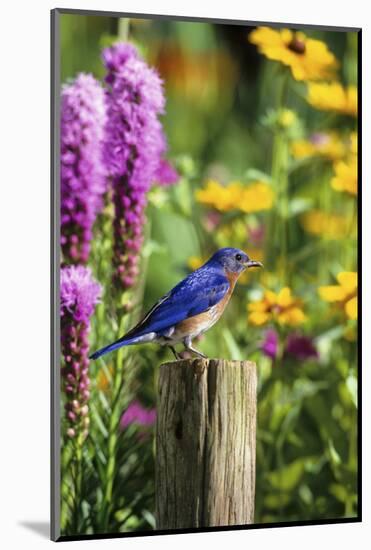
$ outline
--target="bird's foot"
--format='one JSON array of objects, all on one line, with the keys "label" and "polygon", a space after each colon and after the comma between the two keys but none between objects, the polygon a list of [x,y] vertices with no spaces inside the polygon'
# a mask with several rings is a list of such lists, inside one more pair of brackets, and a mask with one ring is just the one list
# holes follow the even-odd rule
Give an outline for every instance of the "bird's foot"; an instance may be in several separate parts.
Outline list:
[{"label": "bird's foot", "polygon": [[180,360],[182,359],[181,355],[177,352],[173,346],[169,345],[168,347],[170,348],[174,355],[176,359],[176,360]]},{"label": "bird's foot", "polygon": [[208,357],[206,355],[199,351],[194,349],[195,348],[189,349],[188,347],[189,351],[190,351],[197,356],[204,359],[208,359]]},{"label": "bird's foot", "polygon": [[183,341],[186,350],[201,358],[207,359],[207,356],[201,352],[195,349],[192,345],[192,343],[189,337]]}]

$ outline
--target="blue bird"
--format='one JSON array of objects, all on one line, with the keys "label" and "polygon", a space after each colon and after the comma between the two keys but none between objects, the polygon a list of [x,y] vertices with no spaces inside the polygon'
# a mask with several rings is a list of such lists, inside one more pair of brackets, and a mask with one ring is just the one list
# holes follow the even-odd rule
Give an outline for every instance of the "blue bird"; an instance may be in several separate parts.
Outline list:
[{"label": "blue bird", "polygon": [[250,259],[248,255],[239,249],[231,248],[222,248],[215,253],[205,264],[182,280],[170,291],[158,300],[138,324],[118,340],[93,353],[89,358],[96,359],[123,346],[152,342],[169,347],[177,359],[180,358],[173,345],[183,343],[185,349],[201,357],[207,357],[192,346],[192,340],[209,329],[218,321],[230,299],[238,278],[246,268],[257,267],[263,267],[260,262]]}]

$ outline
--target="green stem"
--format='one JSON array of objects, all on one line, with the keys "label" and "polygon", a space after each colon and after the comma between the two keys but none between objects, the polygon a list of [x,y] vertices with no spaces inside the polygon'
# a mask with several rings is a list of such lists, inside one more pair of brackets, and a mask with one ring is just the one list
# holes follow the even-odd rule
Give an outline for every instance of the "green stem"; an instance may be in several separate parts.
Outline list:
[{"label": "green stem", "polygon": [[[69,438],[69,440],[64,440],[62,445],[61,462],[61,514],[60,512],[61,531],[64,535],[67,531],[70,518],[69,509],[70,511],[71,506],[71,492],[69,483],[70,481],[70,469],[72,457],[72,453],[71,448],[72,442]],[[72,498],[74,498],[73,494]]]},{"label": "green stem", "polygon": [[[320,183],[321,187],[320,200],[320,207],[322,211],[326,214],[330,214],[331,210],[331,206],[330,202],[331,196],[331,190],[329,180],[330,175],[328,170],[323,170],[323,177]],[[330,265],[330,241],[328,237],[324,237],[324,241],[323,252],[318,263],[318,275],[320,281],[327,281],[328,269]]]},{"label": "green stem", "polygon": [[277,205],[276,212],[272,212],[272,217],[269,235],[273,248],[272,252],[274,257],[277,247],[279,250],[279,256],[281,283],[285,284],[287,276],[288,235],[288,210],[289,206],[288,197],[288,179],[287,175],[288,161],[288,146],[286,138],[282,131],[277,131],[274,138],[272,157],[272,179],[276,185],[277,193]]},{"label": "green stem", "polygon": [[[123,368],[124,350],[122,348],[117,351],[114,374],[113,378],[111,414],[109,420],[107,446],[107,464],[103,490],[104,494],[100,517],[100,522],[102,527],[105,531],[109,529],[110,518],[112,511],[112,496],[114,483],[116,475],[116,466],[117,462],[116,455],[116,450],[118,438],[118,432],[120,417],[122,410],[122,404],[120,398],[124,380],[123,373]],[[125,332],[126,316],[123,314],[119,329],[119,336]]]},{"label": "green stem", "polygon": [[73,530],[74,534],[78,534],[80,531],[80,517],[82,494],[81,496],[82,488],[82,460],[83,456],[82,447],[82,442],[79,435],[75,447],[74,470],[74,506],[72,519],[73,523]]},{"label": "green stem", "polygon": [[[278,127],[275,131],[272,152],[272,166],[271,171],[272,179],[277,191],[277,208],[271,210],[268,225],[268,259],[276,257],[276,253],[279,249],[279,271],[282,285],[286,284],[287,280],[287,266],[288,244],[289,237],[288,230],[288,211],[289,207],[288,196],[288,142],[284,130]],[[282,79],[282,83],[277,100],[277,114],[279,114],[287,103],[288,79],[288,74],[285,74]]]},{"label": "green stem", "polygon": [[120,18],[118,24],[118,38],[123,41],[127,41],[128,40],[129,30],[130,19],[126,18]]}]

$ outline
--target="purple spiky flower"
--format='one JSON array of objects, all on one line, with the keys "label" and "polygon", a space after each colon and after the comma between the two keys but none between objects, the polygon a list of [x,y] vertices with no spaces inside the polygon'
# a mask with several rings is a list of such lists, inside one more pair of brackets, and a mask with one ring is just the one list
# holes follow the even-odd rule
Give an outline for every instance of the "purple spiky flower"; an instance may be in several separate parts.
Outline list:
[{"label": "purple spiky flower", "polygon": [[165,102],[161,80],[156,71],[148,66],[141,58],[133,45],[125,43],[118,43],[103,50],[103,59],[107,72],[105,80],[107,84],[107,118],[104,157],[107,168],[112,179],[114,209],[114,241],[113,262],[114,272],[113,277],[116,288],[126,290],[134,285],[138,272],[139,254],[143,239],[144,214],[147,201],[147,192],[159,173],[161,160],[166,149],[166,141],[158,115],[164,112]]},{"label": "purple spiky flower", "polygon": [[106,174],[102,157],[102,147],[104,135],[105,116],[105,106],[104,91],[102,86],[91,74],[79,74],[73,83],[63,86],[61,98],[61,243],[64,263],[86,263],[89,255],[93,224],[103,204],[102,198],[106,188]]},{"label": "purple spiky flower", "polygon": [[66,434],[72,438],[78,437],[83,440],[88,434],[89,419],[88,415],[89,383],[88,337],[90,329],[90,319],[100,298],[101,292],[101,286],[93,279],[90,268],[83,266],[68,266],[61,269],[60,292],[61,338],[61,349],[63,358],[62,377],[62,385],[66,398],[65,408],[68,425]]}]

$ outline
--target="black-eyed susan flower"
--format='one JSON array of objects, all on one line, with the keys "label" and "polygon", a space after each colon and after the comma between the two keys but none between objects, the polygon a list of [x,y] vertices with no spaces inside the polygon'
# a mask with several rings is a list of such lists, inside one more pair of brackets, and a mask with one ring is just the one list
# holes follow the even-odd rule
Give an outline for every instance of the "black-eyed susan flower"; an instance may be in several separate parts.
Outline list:
[{"label": "black-eyed susan flower", "polygon": [[329,79],[333,78],[338,63],[334,55],[329,50],[324,42],[309,38],[303,32],[297,32],[286,29],[277,30],[267,27],[260,27],[249,33],[249,41],[257,46],[259,51],[269,59],[278,61],[291,68],[292,76],[297,80],[314,80]]},{"label": "black-eyed susan flower", "polygon": [[338,82],[334,82],[330,83],[309,83],[307,99],[308,103],[317,109],[327,111],[333,111],[339,113],[353,116],[357,116],[357,88],[351,85],[346,88]]},{"label": "black-eyed susan flower", "polygon": [[261,300],[249,303],[247,307],[248,311],[248,320],[252,325],[260,326],[272,321],[276,321],[280,325],[296,326],[301,324],[307,319],[302,309],[302,301],[298,298],[293,296],[289,287],[284,287],[277,293],[270,290],[266,290]]},{"label": "black-eyed susan flower", "polygon": [[333,189],[340,192],[344,192],[348,193],[352,195],[357,195],[357,159],[356,155],[352,155],[352,157],[346,161],[339,161],[334,163],[334,167],[335,175],[331,181],[331,185]]},{"label": "black-eyed susan flower", "polygon": [[358,284],[357,279],[357,272],[340,272],[337,276],[338,285],[323,286],[319,287],[318,292],[321,298],[325,301],[332,303],[337,303],[344,311],[347,317],[352,320],[357,320],[357,288]]},{"label": "black-eyed susan flower", "polygon": [[270,185],[258,181],[245,185],[238,181],[232,182],[225,186],[214,180],[209,180],[204,189],[196,191],[196,200],[201,203],[223,212],[234,210],[239,210],[246,213],[256,212],[269,209],[272,207],[274,199],[274,193]]},{"label": "black-eyed susan flower", "polygon": [[[324,238],[336,240],[344,238],[345,236],[349,234],[349,219],[348,219],[341,215],[335,214],[330,214],[321,210],[315,209],[302,215],[300,219],[301,224],[305,231],[313,235]],[[350,230],[353,230],[352,226]]]},{"label": "black-eyed susan flower", "polygon": [[291,152],[294,158],[300,159],[310,157],[320,157],[331,160],[337,160],[342,159],[350,148],[350,144],[346,143],[336,132],[320,132],[312,134],[308,139],[295,140],[291,143]]}]

